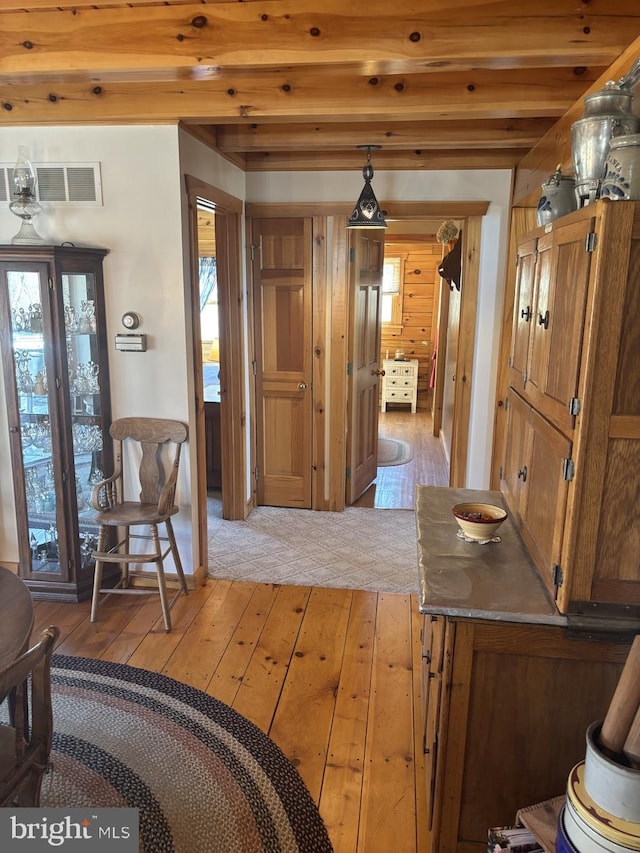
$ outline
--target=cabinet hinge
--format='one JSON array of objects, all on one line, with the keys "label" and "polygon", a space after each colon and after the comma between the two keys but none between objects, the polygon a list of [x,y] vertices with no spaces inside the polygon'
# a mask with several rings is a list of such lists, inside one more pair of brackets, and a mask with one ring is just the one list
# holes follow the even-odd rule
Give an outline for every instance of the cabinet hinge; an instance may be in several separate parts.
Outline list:
[{"label": "cabinet hinge", "polygon": [[73,569],[74,565],[73,561],[74,560],[70,559],[68,561],[68,570],[70,571]]},{"label": "cabinet hinge", "polygon": [[509,397],[507,395],[504,400],[504,406],[503,406],[505,411],[509,409],[510,405]]},{"label": "cabinet hinge", "polygon": [[503,467],[501,466],[499,466],[499,480],[502,480],[503,478]]},{"label": "cabinet hinge", "polygon": [[573,397],[569,400],[568,409],[570,414],[575,416],[579,414],[580,410],[580,401],[578,397]]},{"label": "cabinet hinge", "polygon": [[62,483],[66,483],[68,479],[68,476],[66,471],[63,471],[61,475],[61,477]]},{"label": "cabinet hinge", "polygon": [[250,257],[252,262],[255,261],[255,255],[256,245],[252,244],[250,244]]},{"label": "cabinet hinge", "polygon": [[351,476],[351,471],[350,467],[346,467],[345,470],[346,477],[348,480]]},{"label": "cabinet hinge", "polygon": [[528,379],[528,372],[526,368],[523,373],[523,379],[524,383],[526,383]]},{"label": "cabinet hinge", "polygon": [[508,361],[508,366],[510,369],[513,365],[513,361],[511,356],[509,356]]},{"label": "cabinet hinge", "polygon": [[49,278],[48,281],[48,286],[50,290],[53,290],[54,288],[54,283],[52,278]]},{"label": "cabinet hinge", "polygon": [[251,364],[252,364],[252,369],[254,377],[256,374],[257,376],[257,361],[254,359]]},{"label": "cabinet hinge", "polygon": [[564,458],[562,465],[562,476],[565,481],[571,481],[574,476],[574,461],[570,458]]},{"label": "cabinet hinge", "polygon": [[585,243],[585,251],[589,253],[593,252],[596,248],[597,244],[597,236],[595,232],[591,232],[586,236]]},{"label": "cabinet hinge", "polygon": [[351,376],[353,372],[353,366],[351,362],[347,362],[346,371],[347,376]]},{"label": "cabinet hinge", "polygon": [[561,566],[558,564],[554,564],[551,571],[551,576],[553,585],[558,587],[562,585],[563,581],[563,572]]},{"label": "cabinet hinge", "polygon": [[61,385],[59,377],[55,377],[55,385],[57,389],[60,389]]},{"label": "cabinet hinge", "polygon": [[254,469],[254,477],[255,481],[258,481],[259,479],[259,469],[257,465],[256,465]]}]

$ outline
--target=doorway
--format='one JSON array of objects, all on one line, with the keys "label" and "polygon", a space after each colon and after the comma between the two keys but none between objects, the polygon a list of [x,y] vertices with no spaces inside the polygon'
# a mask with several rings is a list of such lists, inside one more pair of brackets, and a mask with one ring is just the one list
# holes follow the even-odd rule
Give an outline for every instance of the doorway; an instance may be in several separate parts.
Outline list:
[{"label": "doorway", "polygon": [[381,507],[403,507],[413,499],[413,484],[449,485],[448,461],[443,450],[439,428],[434,430],[433,413],[436,341],[437,337],[441,278],[438,270],[442,260],[443,248],[436,235],[442,219],[390,221],[385,237],[381,348],[380,358],[385,371],[381,386],[380,412],[378,436],[384,448],[386,442],[403,441],[411,446],[411,461],[399,466],[378,468],[373,498],[371,489],[365,500]]},{"label": "doorway", "polygon": [[[205,563],[208,546],[207,519],[207,480],[217,476],[219,484],[219,510],[226,519],[243,519],[246,515],[246,423],[243,390],[246,384],[245,325],[242,313],[243,296],[240,244],[242,201],[190,176],[186,176],[189,211],[191,286],[189,295],[193,354],[194,396],[196,433],[195,437],[198,490],[199,543],[201,559]],[[217,402],[216,412],[205,413],[205,405]]]}]

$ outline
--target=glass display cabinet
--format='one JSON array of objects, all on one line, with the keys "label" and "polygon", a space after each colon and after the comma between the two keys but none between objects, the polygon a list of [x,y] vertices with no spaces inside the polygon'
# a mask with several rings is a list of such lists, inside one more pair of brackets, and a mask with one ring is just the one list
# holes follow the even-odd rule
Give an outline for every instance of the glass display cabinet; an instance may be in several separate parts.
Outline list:
[{"label": "glass display cabinet", "polygon": [[89,501],[93,487],[113,465],[112,445],[108,430],[111,421],[102,264],[108,250],[67,246],[0,246],[0,349],[8,409],[9,436],[19,543],[19,572],[35,598],[75,601],[90,597],[94,562],[90,554],[96,545],[97,531]]}]

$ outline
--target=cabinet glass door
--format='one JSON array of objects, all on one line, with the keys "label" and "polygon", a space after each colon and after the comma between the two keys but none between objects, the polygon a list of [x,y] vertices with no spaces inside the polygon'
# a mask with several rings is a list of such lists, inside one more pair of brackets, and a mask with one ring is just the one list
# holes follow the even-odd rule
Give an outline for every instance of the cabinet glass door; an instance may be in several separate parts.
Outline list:
[{"label": "cabinet glass door", "polygon": [[101,404],[101,381],[97,334],[95,277],[91,272],[62,273],[61,280],[66,346],[66,369],[69,381],[65,385],[71,422],[73,470],[75,478],[75,495],[79,525],[80,568],[85,569],[93,566],[91,554],[97,543],[97,527],[89,520],[93,513],[90,503],[93,486],[103,478],[103,430]]},{"label": "cabinet glass door", "polygon": [[51,348],[47,346],[44,332],[48,305],[43,304],[41,280],[47,281],[45,264],[42,270],[36,267],[6,270],[6,291],[8,300],[15,398],[19,415],[19,427],[11,426],[11,432],[20,434],[20,441],[11,442],[15,466],[22,467],[23,495],[19,495],[19,481],[16,477],[16,497],[26,502],[27,531],[32,573],[60,574],[61,570],[58,537],[57,511],[59,495],[56,489],[56,455],[53,449],[51,424],[50,375],[55,369],[47,357],[51,358]]}]

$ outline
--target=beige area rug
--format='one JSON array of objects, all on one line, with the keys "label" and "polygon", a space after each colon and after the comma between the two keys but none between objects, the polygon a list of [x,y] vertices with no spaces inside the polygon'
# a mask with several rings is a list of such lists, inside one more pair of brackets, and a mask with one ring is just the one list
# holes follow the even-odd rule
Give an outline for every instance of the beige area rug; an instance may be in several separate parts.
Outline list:
[{"label": "beige area rug", "polygon": [[380,437],[378,440],[378,448],[377,463],[378,467],[395,466],[404,464],[410,461],[413,455],[409,444],[402,440]]},{"label": "beige area rug", "polygon": [[218,518],[209,518],[209,576],[214,578],[258,582],[367,590],[381,592],[412,593],[418,591],[417,546],[415,511],[350,507],[341,512],[323,512],[275,507],[258,507],[243,521],[228,521]]}]

